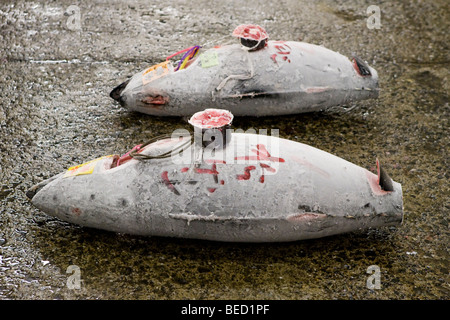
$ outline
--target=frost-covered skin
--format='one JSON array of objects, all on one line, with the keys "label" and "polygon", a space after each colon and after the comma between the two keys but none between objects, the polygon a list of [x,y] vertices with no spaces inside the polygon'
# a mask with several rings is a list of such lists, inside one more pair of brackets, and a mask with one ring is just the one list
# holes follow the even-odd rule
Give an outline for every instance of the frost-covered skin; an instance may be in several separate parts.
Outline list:
[{"label": "frost-covered skin", "polygon": [[175,71],[170,61],[157,68],[151,67],[137,74],[113,90],[110,95],[128,109],[148,114],[162,116],[186,116],[212,106],[230,111],[236,116],[259,116],[292,114],[317,111],[354,101],[378,97],[378,73],[360,59],[352,60],[338,53],[323,47],[302,42],[284,41],[268,41],[267,47],[250,53],[238,44],[209,49],[195,57],[185,69]]},{"label": "frost-covered skin", "polygon": [[[28,193],[34,205],[45,212],[66,221],[84,226],[137,235],[180,237],[236,242],[277,242],[316,238],[374,227],[397,225],[402,222],[403,214],[402,192],[401,185],[393,181],[379,168],[378,176],[360,167],[328,153],[301,143],[270,136],[240,133],[233,133],[227,148],[215,150],[214,157],[204,149],[203,158],[196,156],[190,157],[192,150],[200,150],[192,145],[183,154],[188,158],[170,158],[141,161],[132,159],[111,168],[118,156],[109,156],[80,167],[71,169],[33,187]],[[181,140],[173,138],[159,141],[142,149],[141,154],[155,154],[172,149]]]}]

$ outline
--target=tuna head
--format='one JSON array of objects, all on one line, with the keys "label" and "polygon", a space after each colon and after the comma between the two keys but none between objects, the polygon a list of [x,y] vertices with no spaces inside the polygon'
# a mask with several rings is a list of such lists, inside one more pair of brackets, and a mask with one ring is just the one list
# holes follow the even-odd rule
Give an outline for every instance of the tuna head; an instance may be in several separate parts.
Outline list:
[{"label": "tuna head", "polygon": [[[158,79],[162,78],[174,72],[174,68],[170,61],[165,61],[165,62],[152,66],[136,74],[132,77],[119,85],[110,92],[110,97],[119,102],[122,106],[132,110],[154,114],[164,113],[162,109],[169,101],[169,97],[164,88],[164,86],[159,86],[156,84]],[[149,109],[152,111],[147,111]]]},{"label": "tuna head", "polygon": [[[56,217],[61,220],[83,226],[116,231],[120,231],[120,227],[123,223],[124,212],[133,211],[133,196],[126,184],[114,183],[117,179],[113,174],[102,174],[117,164],[118,155],[102,157],[68,169],[67,171],[54,176],[35,185],[28,190],[26,194],[34,206],[52,216]],[[124,165],[125,176],[132,175]],[[132,183],[132,179],[128,181]]]}]

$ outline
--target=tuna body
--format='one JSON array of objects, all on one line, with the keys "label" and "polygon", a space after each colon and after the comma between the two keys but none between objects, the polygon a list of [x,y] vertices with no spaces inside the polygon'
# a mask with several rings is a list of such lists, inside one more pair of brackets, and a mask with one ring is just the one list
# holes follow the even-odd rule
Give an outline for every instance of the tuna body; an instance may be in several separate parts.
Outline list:
[{"label": "tuna body", "polygon": [[[32,188],[29,193],[32,203],[42,211],[66,221],[83,226],[137,235],[178,237],[237,242],[278,242],[316,238],[364,229],[400,224],[403,216],[402,192],[401,185],[389,179],[389,190],[383,190],[380,181],[382,177],[338,157],[304,144],[270,136],[240,133],[233,133],[227,147],[223,149],[199,151],[193,143],[183,152],[164,159],[140,160],[133,159],[116,166],[118,156],[107,156],[70,169]],[[169,138],[149,145],[143,149],[142,154],[155,154],[172,149],[181,139]]]},{"label": "tuna body", "polygon": [[350,59],[338,53],[320,46],[302,42],[286,41],[268,41],[267,47],[250,53],[237,44],[212,48],[201,53],[191,61],[186,68],[176,71],[170,61],[149,67],[115,88],[110,95],[122,105],[130,110],[158,116],[186,116],[210,107],[229,110],[236,116],[260,116],[293,114],[323,110],[331,107],[378,96],[378,73],[359,58]]}]

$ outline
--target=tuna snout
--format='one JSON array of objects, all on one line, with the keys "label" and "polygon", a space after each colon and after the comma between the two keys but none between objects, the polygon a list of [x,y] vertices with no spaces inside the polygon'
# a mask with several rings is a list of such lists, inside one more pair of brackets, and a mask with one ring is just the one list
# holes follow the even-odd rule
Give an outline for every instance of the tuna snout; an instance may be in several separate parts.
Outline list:
[{"label": "tuna snout", "polygon": [[61,173],[43,181],[33,186],[28,190],[26,191],[26,195],[31,201],[37,193],[48,184],[59,177],[65,173]]}]

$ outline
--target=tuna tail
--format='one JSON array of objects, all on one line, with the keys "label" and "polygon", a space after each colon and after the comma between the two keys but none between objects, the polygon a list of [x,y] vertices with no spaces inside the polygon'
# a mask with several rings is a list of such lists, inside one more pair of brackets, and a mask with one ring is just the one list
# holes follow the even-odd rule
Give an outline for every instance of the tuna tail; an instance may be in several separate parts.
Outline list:
[{"label": "tuna tail", "polygon": [[110,97],[117,101],[118,101],[122,106],[124,102],[121,95],[123,91],[129,83],[130,79],[127,80],[115,88],[110,92]]},{"label": "tuna tail", "polygon": [[355,68],[359,75],[364,77],[368,76],[372,76],[372,74],[369,67],[367,63],[357,56],[355,55],[353,55],[352,59],[354,68]]},{"label": "tuna tail", "polygon": [[376,159],[377,168],[378,178],[378,183],[383,191],[394,191],[393,181],[387,173],[381,166],[378,159]]}]

